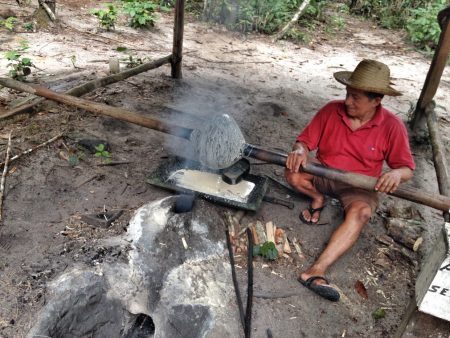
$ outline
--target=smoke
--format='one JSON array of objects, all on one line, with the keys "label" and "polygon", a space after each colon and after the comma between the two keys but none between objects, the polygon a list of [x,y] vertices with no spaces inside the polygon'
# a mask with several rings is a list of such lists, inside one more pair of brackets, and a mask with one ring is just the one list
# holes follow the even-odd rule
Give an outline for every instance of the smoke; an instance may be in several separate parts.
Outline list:
[{"label": "smoke", "polygon": [[180,87],[176,88],[174,95],[175,100],[171,105],[176,111],[171,117],[171,123],[193,129],[189,142],[175,137],[166,137],[166,148],[172,153],[183,158],[196,161],[211,169],[221,169],[230,166],[242,157],[245,139],[234,119],[228,114],[231,107],[228,90],[218,83],[207,80],[182,80]]}]

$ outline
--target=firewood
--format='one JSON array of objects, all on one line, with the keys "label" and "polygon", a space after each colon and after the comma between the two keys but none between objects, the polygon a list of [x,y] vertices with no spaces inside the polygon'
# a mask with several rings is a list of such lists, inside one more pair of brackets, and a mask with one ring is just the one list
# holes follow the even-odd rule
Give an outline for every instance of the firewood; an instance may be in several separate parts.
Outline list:
[{"label": "firewood", "polygon": [[255,225],[252,223],[251,222],[248,226],[248,227],[251,231],[253,239],[253,241],[255,245],[259,245],[260,244],[260,240],[257,232],[256,229]]},{"label": "firewood", "polygon": [[283,249],[284,253],[286,253],[290,254],[292,251],[290,247],[288,239],[286,233],[283,233]]},{"label": "firewood", "polygon": [[284,230],[280,228],[276,228],[275,233],[275,243],[278,244],[283,244],[284,242],[284,234],[285,234]]},{"label": "firewood", "polygon": [[399,218],[390,218],[386,224],[387,231],[388,235],[394,239],[397,243],[401,244],[410,249],[416,251],[419,247],[422,242],[421,238],[416,227],[407,220]]},{"label": "firewood", "polygon": [[267,236],[264,230],[263,224],[259,221],[257,221],[255,226],[256,230],[259,240],[259,244],[263,244],[264,243],[268,240],[267,237]]},{"label": "firewood", "polygon": [[300,244],[294,236],[294,240],[293,238],[292,243],[293,244],[296,251],[299,257],[303,259],[304,257],[305,259],[305,257],[302,251]]},{"label": "firewood", "polygon": [[267,222],[266,225],[266,229],[267,241],[276,243],[275,242],[274,231],[274,227],[273,222]]}]

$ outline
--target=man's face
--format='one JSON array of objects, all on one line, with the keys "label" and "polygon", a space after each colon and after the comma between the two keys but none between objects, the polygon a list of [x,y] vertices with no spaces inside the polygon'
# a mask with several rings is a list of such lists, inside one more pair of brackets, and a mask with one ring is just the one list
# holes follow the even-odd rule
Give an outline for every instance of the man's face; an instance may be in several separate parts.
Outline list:
[{"label": "man's face", "polygon": [[375,111],[377,107],[381,102],[381,98],[370,99],[365,93],[364,91],[347,86],[347,92],[345,102],[346,110],[348,115],[352,117],[359,118],[363,118],[367,116],[371,116]]}]

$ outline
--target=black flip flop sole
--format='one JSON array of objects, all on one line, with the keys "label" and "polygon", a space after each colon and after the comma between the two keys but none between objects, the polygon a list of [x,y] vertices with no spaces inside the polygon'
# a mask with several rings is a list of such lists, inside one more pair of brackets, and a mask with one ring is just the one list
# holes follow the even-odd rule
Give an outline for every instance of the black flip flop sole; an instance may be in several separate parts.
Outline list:
[{"label": "black flip flop sole", "polygon": [[322,285],[312,284],[312,282],[316,279],[323,279],[326,281],[328,281],[324,278],[319,276],[314,276],[309,278],[305,281],[298,277],[298,281],[304,286],[313,292],[322,297],[330,301],[336,302],[340,300],[340,296],[339,292],[332,287],[328,285]]}]

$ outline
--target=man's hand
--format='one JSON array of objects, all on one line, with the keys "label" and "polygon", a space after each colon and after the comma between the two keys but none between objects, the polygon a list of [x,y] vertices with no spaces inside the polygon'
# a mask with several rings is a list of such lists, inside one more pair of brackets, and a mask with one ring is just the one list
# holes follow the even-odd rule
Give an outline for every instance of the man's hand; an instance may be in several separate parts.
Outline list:
[{"label": "man's hand", "polygon": [[401,168],[395,169],[384,173],[379,177],[377,182],[375,186],[375,190],[379,192],[388,193],[393,193],[398,188],[399,184],[408,180],[412,177],[412,170],[406,167]]},{"label": "man's hand", "polygon": [[287,161],[286,162],[286,166],[291,172],[295,172],[296,173],[300,171],[300,167],[306,165],[308,157],[308,152],[306,146],[305,146],[301,143],[296,143],[293,148],[293,149],[288,155]]}]

